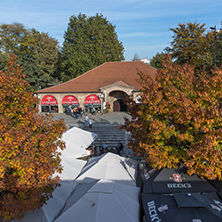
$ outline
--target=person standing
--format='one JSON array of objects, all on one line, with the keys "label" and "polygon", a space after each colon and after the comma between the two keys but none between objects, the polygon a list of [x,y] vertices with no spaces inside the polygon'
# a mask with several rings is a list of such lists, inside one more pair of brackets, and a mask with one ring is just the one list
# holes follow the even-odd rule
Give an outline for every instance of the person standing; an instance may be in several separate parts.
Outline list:
[{"label": "person standing", "polygon": [[106,152],[104,151],[108,149],[108,148],[106,144],[103,145],[104,152]]},{"label": "person standing", "polygon": [[92,109],[92,115],[95,115],[96,111],[94,106]]},{"label": "person standing", "polygon": [[92,128],[92,120],[93,119],[89,118],[89,128]]},{"label": "person standing", "polygon": [[88,125],[89,117],[88,118],[87,113],[84,118],[85,120],[85,124]]},{"label": "person standing", "polygon": [[78,109],[76,109],[75,114],[75,118],[78,119],[79,118],[79,114]]},{"label": "person standing", "polygon": [[82,109],[83,108],[79,107],[79,114],[81,118],[82,116]]},{"label": "person standing", "polygon": [[123,153],[123,145],[120,141],[119,148],[119,154],[122,155]]},{"label": "person standing", "polygon": [[72,109],[70,104],[68,107],[69,115],[72,116]]}]

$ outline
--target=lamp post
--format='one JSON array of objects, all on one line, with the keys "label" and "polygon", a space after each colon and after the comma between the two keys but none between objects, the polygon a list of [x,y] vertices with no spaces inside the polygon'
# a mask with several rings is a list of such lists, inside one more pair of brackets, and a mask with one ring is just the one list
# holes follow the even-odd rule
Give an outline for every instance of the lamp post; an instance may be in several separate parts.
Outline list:
[{"label": "lamp post", "polygon": [[37,81],[37,85],[38,91],[40,89],[39,82],[40,81],[42,80],[38,78]]},{"label": "lamp post", "polygon": [[102,92],[99,96],[99,97],[101,100],[101,113],[103,113],[103,105],[104,93]]}]

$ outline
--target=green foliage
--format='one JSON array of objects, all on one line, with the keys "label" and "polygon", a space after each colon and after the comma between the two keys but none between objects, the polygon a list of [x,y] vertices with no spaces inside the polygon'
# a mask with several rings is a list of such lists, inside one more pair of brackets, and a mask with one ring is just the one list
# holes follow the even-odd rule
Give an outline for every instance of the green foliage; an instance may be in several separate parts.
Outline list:
[{"label": "green foliage", "polygon": [[127,119],[123,128],[131,132],[132,138],[128,146],[145,159],[151,166],[159,168],[166,167],[172,167],[176,168],[181,161],[188,169],[188,173],[192,174],[195,173],[200,176],[210,179],[218,179],[222,180],[222,93],[222,72],[213,69],[211,75],[202,70],[197,76],[194,71],[194,66],[187,63],[183,65],[172,63],[171,58],[167,58],[163,63],[164,68],[157,71],[156,80],[151,79],[148,74],[140,73],[140,77],[139,81],[142,87],[141,94],[142,100],[142,104],[129,103],[129,111],[132,117],[131,121]]},{"label": "green foliage", "polygon": [[26,90],[29,85],[25,78],[21,68],[16,62],[16,57],[12,56],[8,62],[8,67],[4,72],[0,70],[0,215],[4,221],[10,220],[15,218],[20,219],[26,211],[30,211],[42,206],[50,196],[54,189],[58,186],[59,178],[52,176],[56,172],[61,172],[60,159],[60,155],[57,150],[57,147],[64,148],[64,144],[61,140],[62,134],[66,129],[64,121],[54,121],[52,116],[46,117],[37,114],[37,110],[33,107],[37,102],[37,98],[33,96],[32,92]]},{"label": "green foliage", "polygon": [[107,113],[109,113],[110,107],[110,103],[108,102],[106,102],[104,111],[105,115]]},{"label": "green foliage", "polygon": [[7,65],[6,63],[7,59],[7,56],[4,52],[3,54],[0,50],[0,70],[5,70],[5,69]]},{"label": "green foliage", "polygon": [[18,63],[22,66],[24,72],[27,76],[27,80],[30,84],[32,88],[36,90],[37,88],[38,79],[41,79],[40,84],[42,88],[46,87],[49,82],[54,82],[55,77],[58,77],[57,73],[59,50],[58,41],[51,37],[46,33],[42,32],[42,33],[34,29],[30,30],[25,28],[22,24],[18,23],[11,24],[4,24],[0,26],[0,47],[1,51],[5,53],[9,57],[12,53],[16,55],[18,59]]},{"label": "green foliage", "polygon": [[42,32],[42,33],[32,28],[31,33],[31,34],[35,40],[36,44],[36,46],[32,51],[32,55],[26,58],[22,58],[20,61],[24,71],[28,78],[27,79],[31,84],[35,84],[36,87],[38,83],[38,78],[39,79],[39,85],[44,88],[46,87],[49,82],[54,82],[55,74],[57,67],[59,52],[60,49],[58,45],[58,41],[51,37],[46,33]]},{"label": "green foliage", "polygon": [[165,53],[161,52],[162,53],[158,53],[151,59],[150,64],[152,67],[157,68],[163,68],[162,61],[165,57]]},{"label": "green foliage", "polygon": [[175,28],[176,29],[172,28],[170,30],[174,32],[174,35],[172,36],[173,40],[171,43],[171,48],[167,48],[166,50],[170,53],[172,54],[172,58],[176,60],[177,63],[182,65],[183,64],[187,62],[191,64],[195,64],[196,66],[200,66],[200,67],[207,64],[207,54],[209,51],[209,41],[206,37],[205,30],[206,32],[205,24],[200,24],[195,22],[193,23],[189,22],[191,23],[187,23],[183,24],[179,23],[179,27]]},{"label": "green foliage", "polygon": [[217,31],[215,32],[214,30],[210,32],[208,32],[207,37],[209,44],[209,58],[208,62],[210,67],[213,67],[214,63],[214,59],[215,47],[216,45],[216,65],[217,67],[221,67],[222,63],[222,32],[221,30],[217,32]]},{"label": "green foliage", "polygon": [[105,18],[101,15],[96,14],[96,16],[87,17],[85,14],[80,14],[77,16],[70,16],[69,22],[67,30],[64,36],[64,41],[62,51],[62,81],[66,81],[78,76],[95,67],[105,62],[112,61],[120,61],[124,59],[123,54],[124,49],[121,42],[118,41],[117,35],[115,31],[115,27]]},{"label": "green foliage", "polygon": [[35,43],[29,34],[29,30],[26,29],[23,24],[18,23],[15,23],[11,24],[4,24],[0,25],[0,40],[1,44],[0,46],[1,50],[9,55],[14,54],[18,56],[27,55],[30,53],[31,48],[35,46]]}]

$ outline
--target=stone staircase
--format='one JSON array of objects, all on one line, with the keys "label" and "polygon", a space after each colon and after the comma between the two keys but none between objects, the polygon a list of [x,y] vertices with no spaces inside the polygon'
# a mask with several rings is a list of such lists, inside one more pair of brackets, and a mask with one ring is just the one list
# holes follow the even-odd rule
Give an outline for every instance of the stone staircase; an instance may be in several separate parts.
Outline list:
[{"label": "stone staircase", "polygon": [[89,128],[89,126],[81,126],[82,129],[95,133],[99,136],[98,137],[93,143],[93,145],[98,147],[99,148],[103,146],[105,144],[107,145],[108,149],[115,150],[115,148],[119,145],[120,141],[126,148],[127,138],[125,130],[121,130],[116,127],[119,125],[113,124],[93,124],[93,128]]},{"label": "stone staircase", "polygon": [[64,116],[68,128],[75,127],[73,126],[78,127],[84,130],[92,132],[97,134],[98,138],[91,144],[91,148],[97,147],[97,154],[99,155],[100,151],[99,151],[105,143],[106,144],[108,149],[104,152],[110,151],[115,153],[117,152],[116,148],[119,144],[120,142],[122,143],[124,147],[122,152],[121,153],[122,156],[134,158],[133,153],[133,151],[128,149],[127,146],[128,141],[130,137],[130,136],[125,130],[121,130],[117,128],[119,126],[123,124],[122,120],[117,116],[113,116],[113,120],[108,119],[107,116],[103,116],[95,115],[97,116],[92,116],[90,117],[94,119],[93,120],[92,128],[89,128],[89,125],[85,123],[84,118],[79,118],[81,119],[75,120],[69,116]]}]

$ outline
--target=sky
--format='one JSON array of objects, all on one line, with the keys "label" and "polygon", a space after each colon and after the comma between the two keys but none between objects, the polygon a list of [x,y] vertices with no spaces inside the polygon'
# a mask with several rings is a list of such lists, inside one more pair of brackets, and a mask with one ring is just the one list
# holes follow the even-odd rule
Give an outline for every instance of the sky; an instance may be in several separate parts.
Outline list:
[{"label": "sky", "polygon": [[205,23],[207,30],[215,26],[218,30],[221,28],[222,14],[222,0],[146,0],[0,0],[0,24],[11,24],[15,22],[21,23],[28,29],[34,28],[41,32],[46,32],[52,37],[58,40],[62,47],[64,34],[67,29],[70,17],[76,16],[80,13],[89,16],[93,16],[97,13],[102,14],[111,24],[115,25],[115,29],[119,41],[122,42],[124,49],[124,56],[126,61],[131,61],[136,53],[140,59],[147,58],[149,60],[158,53],[163,52],[165,48],[169,46],[172,39],[173,32],[169,29],[178,27],[178,23],[196,22],[200,24]]}]

